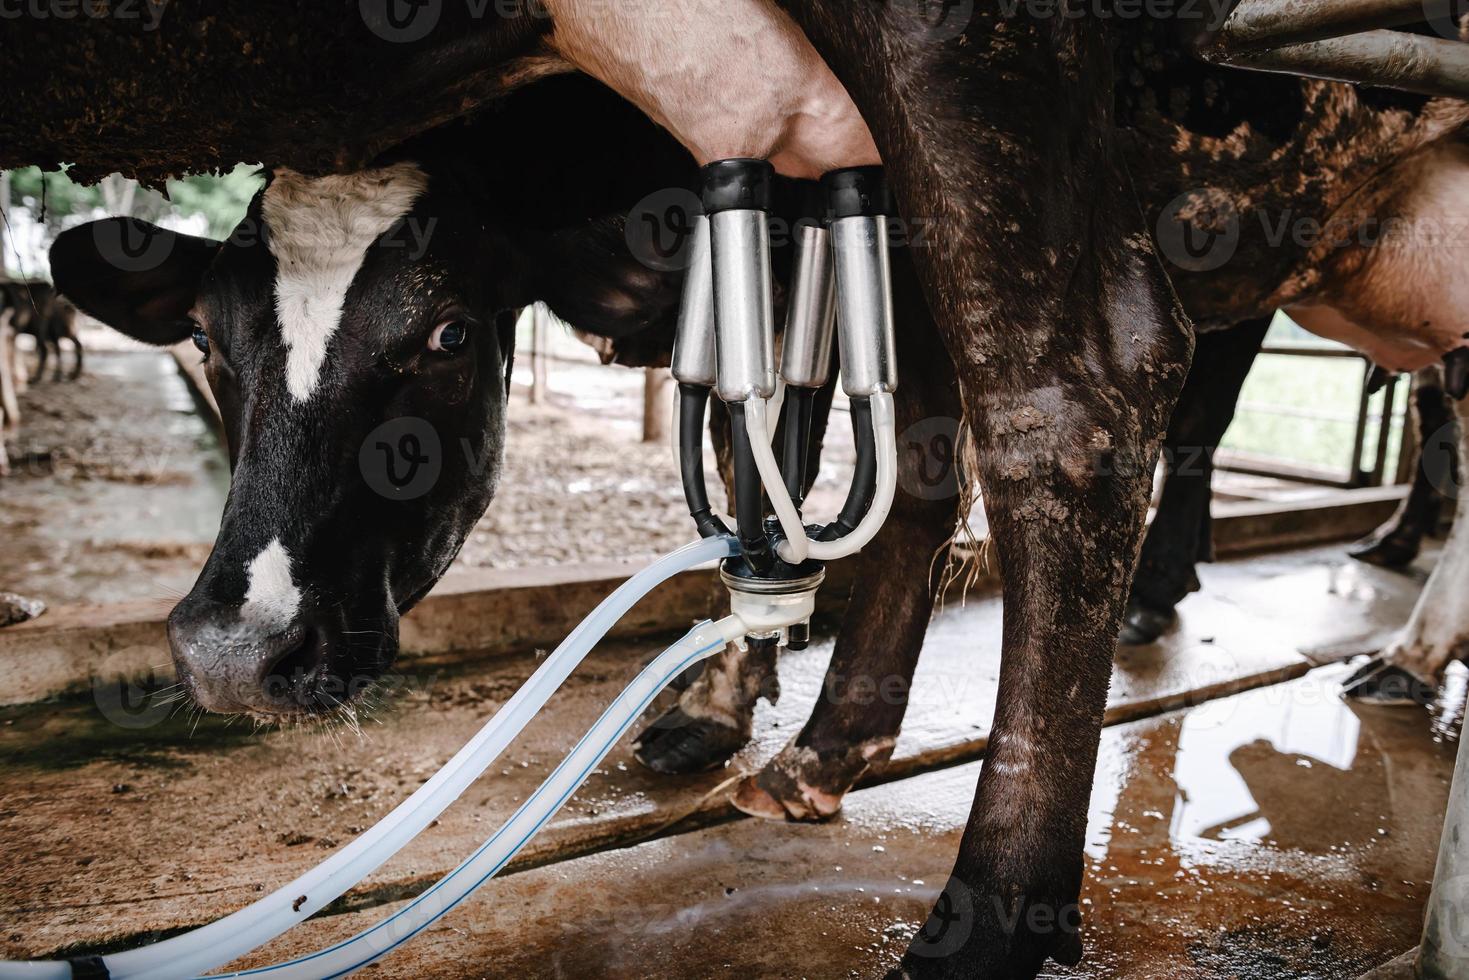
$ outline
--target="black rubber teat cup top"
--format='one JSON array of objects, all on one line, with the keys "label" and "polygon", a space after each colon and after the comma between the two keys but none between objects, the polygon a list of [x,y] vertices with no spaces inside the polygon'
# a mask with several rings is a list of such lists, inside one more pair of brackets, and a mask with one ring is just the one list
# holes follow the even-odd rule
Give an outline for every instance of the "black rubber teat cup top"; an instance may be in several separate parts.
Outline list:
[{"label": "black rubber teat cup top", "polygon": [[712,162],[701,169],[701,187],[704,212],[710,215],[723,211],[736,210],[756,210],[769,212],[771,208],[771,187],[774,170],[768,161],[750,158],[734,158]]},{"label": "black rubber teat cup top", "polygon": [[896,214],[896,207],[881,166],[862,166],[831,171],[821,176],[821,184],[826,196],[826,216],[828,221],[857,216],[890,216]]}]

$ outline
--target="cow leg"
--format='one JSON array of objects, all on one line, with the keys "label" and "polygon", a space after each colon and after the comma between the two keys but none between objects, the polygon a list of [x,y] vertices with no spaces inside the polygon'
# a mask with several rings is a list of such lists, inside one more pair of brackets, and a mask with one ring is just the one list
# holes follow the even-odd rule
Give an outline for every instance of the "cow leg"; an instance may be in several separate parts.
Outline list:
[{"label": "cow leg", "polygon": [[[935,465],[935,460],[954,461],[954,432],[961,412],[951,361],[939,340],[906,253],[896,253],[893,267],[896,322],[903,324],[899,353],[900,382],[895,397],[900,457],[899,492],[880,534],[856,556],[855,584],[821,691],[809,720],[792,741],[757,774],[747,777],[733,796],[735,807],[762,818],[826,819],[839,809],[843,797],[872,764],[890,757],[906,709],[909,689],[956,523],[959,499],[957,473]],[[951,440],[946,448],[929,444],[932,439]]]},{"label": "cow leg", "polygon": [[1214,453],[1233,419],[1240,392],[1270,324],[1268,317],[1247,322],[1232,329],[1198,335],[1193,361],[1164,439],[1165,482],[1158,507],[1144,540],[1119,639],[1124,645],[1154,642],[1176,619],[1175,607],[1186,595],[1199,589],[1195,563],[1214,560],[1210,506]]},{"label": "cow leg", "polygon": [[[953,872],[932,917],[911,944],[899,971],[908,977],[1033,978],[1047,958],[1078,961],[1077,912],[1086,816],[1116,637],[1144,526],[1157,447],[1191,355],[1191,334],[1133,199],[1111,119],[1111,62],[1104,32],[1087,18],[1005,16],[1004,5],[836,4],[828,0],[785,0],[787,6],[851,93],[873,132],[905,218],[929,228],[924,247],[913,249],[930,308],[956,367],[968,420],[974,428],[981,482],[1004,581],[1002,665],[990,746]],[[953,34],[921,15],[930,9],[971,17]]]},{"label": "cow leg", "polygon": [[3,415],[3,429],[12,433],[18,430],[20,417],[17,394],[16,377],[18,366],[18,360],[14,340],[14,332],[11,325],[12,310],[0,311],[0,415]]},{"label": "cow leg", "polygon": [[[1417,602],[1404,630],[1382,655],[1357,671],[1345,684],[1348,695],[1384,703],[1423,703],[1431,699],[1450,661],[1469,658],[1469,606],[1463,599],[1469,592],[1469,493],[1459,486],[1454,523],[1440,559]],[[1469,398],[1456,403],[1459,473],[1469,473]]]},{"label": "cow leg", "polygon": [[5,434],[17,431],[19,419],[18,401],[16,396],[13,378],[14,367],[12,333],[10,324],[12,313],[8,310],[0,310],[0,476],[8,475],[10,471],[8,455],[5,444]]},{"label": "cow leg", "polygon": [[69,380],[74,381],[78,379],[82,373],[84,364],[84,355],[83,346],[79,337],[74,332],[70,337],[74,352],[75,359],[74,366],[69,376]]},{"label": "cow leg", "polygon": [[49,355],[49,351],[47,342],[44,332],[39,331],[35,335],[38,364],[35,372],[30,379],[34,384],[43,381]]},{"label": "cow leg", "polygon": [[[1429,471],[1419,460],[1408,495],[1392,517],[1368,536],[1348,549],[1348,554],[1357,560],[1387,568],[1404,568],[1416,559],[1424,537],[1433,533],[1438,526],[1444,500]],[[1454,423],[1454,414],[1443,388],[1442,367],[1436,365],[1416,372],[1413,379],[1412,413],[1417,427],[1419,448],[1425,446],[1441,429]]]},{"label": "cow leg", "polygon": [[55,358],[55,363],[53,371],[53,381],[58,383],[62,381],[64,377],[64,366],[60,339],[54,333],[49,336],[49,345]]}]

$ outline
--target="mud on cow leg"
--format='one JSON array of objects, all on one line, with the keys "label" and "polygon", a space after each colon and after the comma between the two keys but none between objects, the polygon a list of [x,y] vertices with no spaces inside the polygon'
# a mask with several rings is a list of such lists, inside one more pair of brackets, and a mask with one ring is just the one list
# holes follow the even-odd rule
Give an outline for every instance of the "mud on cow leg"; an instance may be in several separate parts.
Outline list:
[{"label": "mud on cow leg", "polygon": [[746,777],[733,796],[734,806],[752,815],[775,819],[820,820],[835,814],[847,792],[873,764],[887,760],[893,750],[907,704],[909,689],[956,523],[959,502],[957,473],[932,473],[933,457],[942,455],[927,440],[954,438],[961,411],[950,358],[937,337],[908,255],[894,251],[893,282],[896,321],[903,324],[899,350],[900,383],[895,396],[899,442],[899,490],[887,520],[877,537],[855,557],[855,584],[822,688],[810,718],[794,739],[756,774]]},{"label": "mud on cow leg", "polygon": [[1243,385],[1271,322],[1269,317],[1250,321],[1233,328],[1199,335],[1193,361],[1163,442],[1164,486],[1155,517],[1146,534],[1118,638],[1123,645],[1154,642],[1176,620],[1175,605],[1199,587],[1196,563],[1213,560],[1211,501],[1214,453],[1232,421]]},{"label": "mud on cow leg", "polygon": [[722,654],[704,663],[693,680],[682,692],[678,702],[636,736],[634,756],[651,770],[666,774],[699,772],[723,766],[752,737],[754,710],[762,695],[773,702],[778,698],[775,647],[752,645],[745,651],[731,643]]},{"label": "mud on cow leg", "polygon": [[[1469,493],[1459,487],[1454,523],[1440,559],[1423,590],[1402,633],[1379,658],[1362,667],[1346,683],[1346,692],[1354,697],[1386,703],[1421,703],[1431,699],[1450,661],[1469,658],[1469,603],[1464,602],[1469,590]],[[1469,398],[1457,402],[1458,474],[1469,473]],[[1448,468],[1439,466],[1438,473]]]},{"label": "mud on cow leg", "polygon": [[836,4],[819,0],[785,0],[789,9],[851,93],[875,137],[905,219],[929,230],[914,256],[939,332],[955,364],[968,420],[974,427],[985,501],[1005,583],[1002,665],[989,753],[945,897],[900,962],[900,975],[998,980],[1034,977],[1048,957],[1074,963],[1080,956],[1077,920],[1084,832],[1116,637],[1142,534],[1159,440],[1187,370],[1193,338],[1133,198],[1112,122],[1111,60],[1104,31],[1088,18],[1007,16],[1003,5],[953,5],[960,24],[934,23],[925,4]]},{"label": "mud on cow leg", "polygon": [[[1404,568],[1418,557],[1423,538],[1434,533],[1440,519],[1444,497],[1434,480],[1436,473],[1420,459],[1408,495],[1392,517],[1368,536],[1348,549],[1348,554],[1357,560],[1387,568]],[[1426,446],[1444,427],[1454,424],[1454,415],[1443,387],[1442,366],[1436,365],[1416,372],[1413,381],[1412,411],[1420,447]]]}]

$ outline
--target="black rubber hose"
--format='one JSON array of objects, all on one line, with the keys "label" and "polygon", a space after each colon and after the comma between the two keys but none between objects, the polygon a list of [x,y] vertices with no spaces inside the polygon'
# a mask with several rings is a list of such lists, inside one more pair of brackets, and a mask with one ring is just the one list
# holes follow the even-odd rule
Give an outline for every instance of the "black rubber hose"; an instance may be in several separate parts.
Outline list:
[{"label": "black rubber hose", "polygon": [[817,537],[824,542],[838,540],[849,534],[858,526],[870,507],[876,492],[877,466],[875,438],[870,401],[865,398],[853,398],[850,403],[853,431],[857,454],[852,483],[845,503],[836,521],[826,526]]},{"label": "black rubber hose", "polygon": [[774,563],[773,551],[764,527],[762,485],[753,454],[746,423],[745,405],[741,403],[728,403],[731,425],[731,444],[733,455],[735,483],[735,504],[739,538],[744,558],[750,568],[758,573],[768,572]]},{"label": "black rubber hose", "polygon": [[781,471],[787,491],[798,511],[803,504],[806,481],[807,459],[816,389],[787,386],[784,404],[784,438]]},{"label": "black rubber hose", "polygon": [[729,530],[722,520],[713,514],[709,503],[703,469],[703,436],[705,416],[710,390],[702,386],[680,383],[679,388],[679,459],[684,492],[691,516],[701,537],[711,537],[730,534]]}]

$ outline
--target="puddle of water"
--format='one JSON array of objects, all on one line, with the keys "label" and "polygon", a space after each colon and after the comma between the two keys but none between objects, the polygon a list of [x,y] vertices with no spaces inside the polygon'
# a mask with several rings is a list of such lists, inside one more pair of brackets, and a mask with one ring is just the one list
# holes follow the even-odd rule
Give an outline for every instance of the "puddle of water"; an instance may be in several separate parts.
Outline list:
[{"label": "puddle of water", "polygon": [[1365,706],[1342,700],[1338,688],[1350,665],[1318,669],[1303,679],[1202,705],[1186,712],[1126,726],[1105,742],[1092,799],[1087,845],[1088,874],[1083,903],[1093,955],[1085,972],[1059,971],[1056,976],[1123,977],[1352,978],[1414,945],[1430,883],[1457,740],[1444,727],[1463,712],[1464,672],[1457,671],[1433,716],[1419,708]]}]

